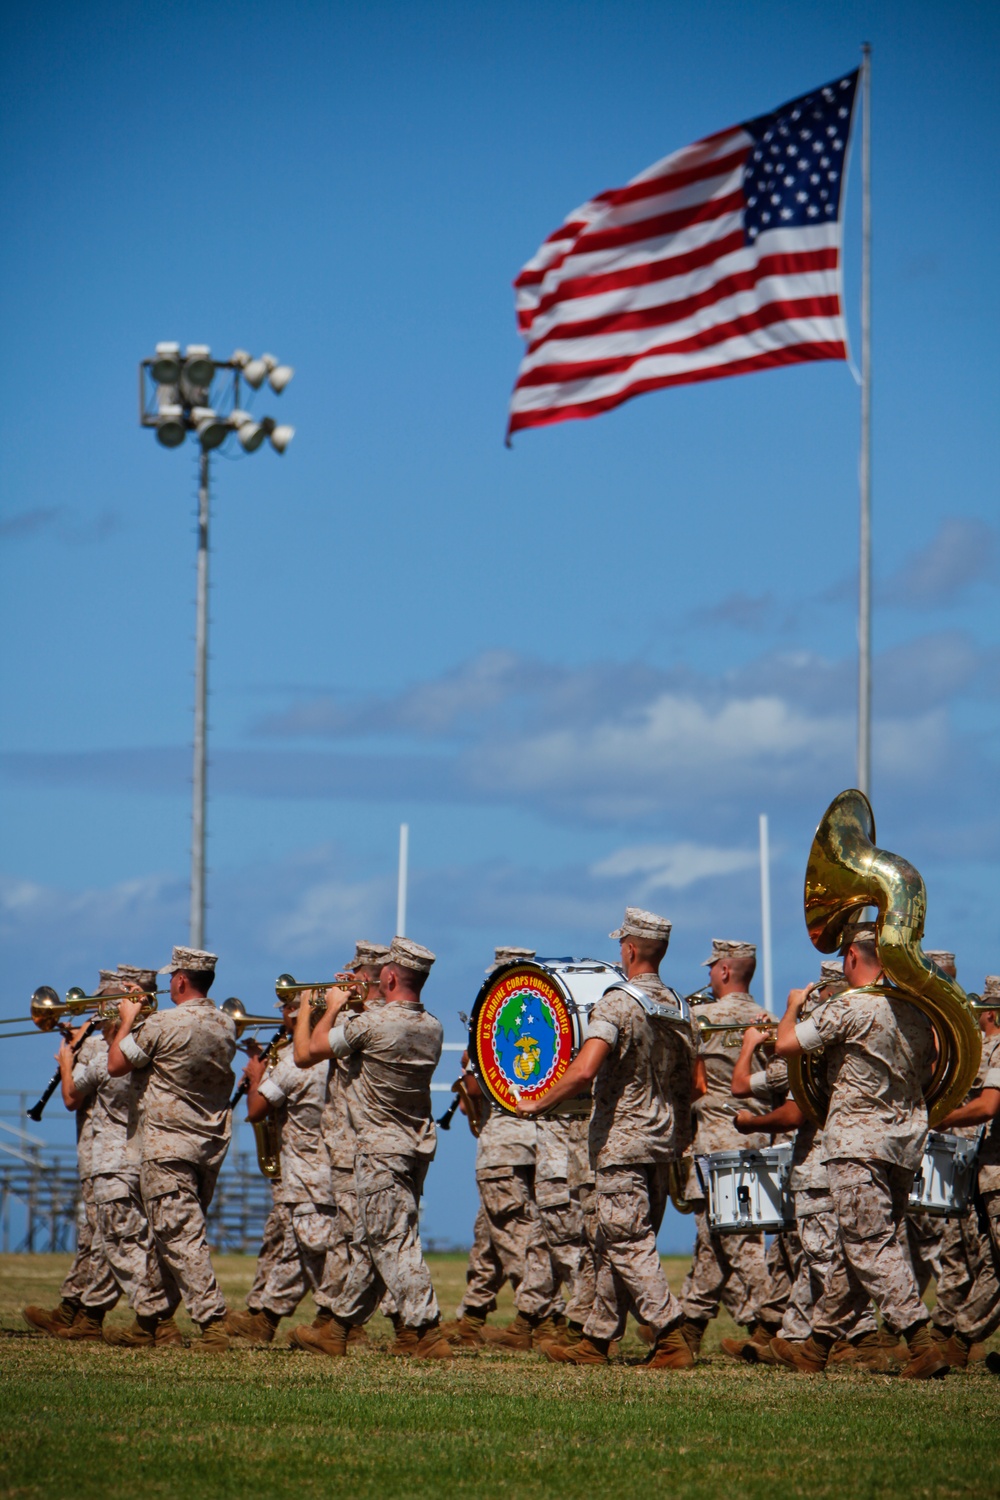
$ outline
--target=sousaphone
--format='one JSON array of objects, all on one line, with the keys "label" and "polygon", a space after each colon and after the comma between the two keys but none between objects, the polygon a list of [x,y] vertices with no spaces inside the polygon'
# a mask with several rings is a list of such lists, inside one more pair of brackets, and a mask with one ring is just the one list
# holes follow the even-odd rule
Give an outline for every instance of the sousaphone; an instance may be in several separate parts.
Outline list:
[{"label": "sousaphone", "polygon": [[[860,919],[866,907],[876,907],[877,950],[887,983],[865,987],[865,991],[909,1002],[928,1015],[936,1033],[937,1055],[925,1094],[931,1127],[964,1099],[976,1076],[981,1056],[981,1036],[974,1011],[963,988],[925,956],[920,945],[926,917],[926,887],[918,871],[903,858],[875,847],[875,820],[869,800],[861,791],[853,789],[842,792],[830,805],[817,828],[808,859],[804,890],[805,920],[812,944],[822,953],[833,953],[842,946],[850,924]],[[789,1060],[790,1088],[801,1109],[818,1125],[824,1122],[828,1101],[818,1054],[806,1053]]]}]

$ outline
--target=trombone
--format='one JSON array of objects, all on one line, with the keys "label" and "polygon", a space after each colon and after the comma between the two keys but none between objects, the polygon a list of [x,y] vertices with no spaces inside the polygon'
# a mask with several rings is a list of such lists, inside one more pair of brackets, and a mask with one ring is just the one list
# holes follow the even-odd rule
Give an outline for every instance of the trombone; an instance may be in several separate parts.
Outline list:
[{"label": "trombone", "polygon": [[244,1031],[249,1029],[256,1030],[264,1026],[281,1028],[281,1019],[273,1015],[262,1016],[249,1014],[240,999],[234,996],[225,1000],[220,1007],[221,1011],[225,1014],[234,1022],[237,1038],[241,1037]]},{"label": "trombone", "polygon": [[332,980],[319,982],[305,983],[296,981],[292,975],[285,973],[280,975],[275,983],[275,994],[284,1005],[290,1000],[306,992],[315,991],[316,993],[310,1002],[311,1008],[318,1010],[326,1010],[325,990],[332,987],[339,987],[348,990],[352,996],[350,1003],[361,1006],[365,1003],[371,987],[370,981],[358,979],[352,972],[340,971]]},{"label": "trombone", "polygon": [[[4,1018],[0,1025],[11,1025],[30,1021],[37,1029],[45,1033],[51,1032],[68,1017],[91,1015],[101,1023],[118,1019],[116,1004],[121,999],[142,999],[142,1015],[148,1015],[157,1009],[156,993],[132,991],[109,995],[88,995],[79,987],[70,988],[63,1003],[54,989],[48,986],[40,986],[32,994],[28,1016]],[[0,1034],[0,1041],[6,1036],[32,1034],[27,1032]]]}]

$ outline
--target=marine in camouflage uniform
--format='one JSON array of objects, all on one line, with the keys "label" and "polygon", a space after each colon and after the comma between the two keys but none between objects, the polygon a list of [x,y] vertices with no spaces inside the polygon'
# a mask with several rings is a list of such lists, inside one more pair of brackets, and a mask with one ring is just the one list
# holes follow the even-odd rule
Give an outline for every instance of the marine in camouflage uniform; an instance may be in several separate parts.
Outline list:
[{"label": "marine in camouflage uniform", "polygon": [[391,1292],[400,1320],[394,1352],[424,1358],[451,1358],[450,1348],[440,1333],[438,1305],[419,1240],[419,1203],[424,1179],[437,1144],[431,1109],[430,1081],[441,1055],[443,1032],[440,1022],[425,1010],[420,997],[435,956],[420,945],[397,936],[379,978],[383,1004],[341,1019],[349,997],[346,991],[330,990],[327,1014],[313,1032],[313,1055],[322,1056],[325,1047],[338,1059],[358,1055],[361,1067],[349,1093],[348,1110],[357,1138],[355,1169],[358,1223],[346,1287],[333,1298],[331,1324],[324,1330],[295,1330],[299,1344],[312,1352],[343,1356],[351,1329],[370,1320],[385,1292]]},{"label": "marine in camouflage uniform", "polygon": [[964,1216],[947,1220],[942,1272],[933,1319],[936,1333],[949,1364],[965,1367],[973,1345],[983,1343],[1000,1325],[1000,1105],[1000,975],[985,978],[982,999],[996,1002],[997,1010],[980,1014],[984,1050],[970,1098],[943,1121],[940,1128],[964,1136],[974,1136],[985,1129],[978,1159],[978,1195]]},{"label": "marine in camouflage uniform", "polygon": [[[68,1104],[65,1087],[71,1079],[74,1062],[81,1067],[107,1056],[107,1042],[98,1031],[86,1038],[75,1058],[63,1056],[64,1048],[58,1054],[63,1084],[63,1100],[76,1116],[77,1160],[80,1191],[76,1220],[76,1251],[69,1271],[60,1288],[60,1304],[54,1310],[31,1304],[23,1310],[23,1316],[30,1325],[52,1336],[62,1333],[80,1321],[84,1304],[92,1311],[98,1308],[101,1318],[118,1300],[119,1290],[99,1240],[93,1181],[93,1145],[96,1084],[80,1092],[79,1103]],[[99,984],[104,989],[117,978],[114,972],[101,970]]]},{"label": "marine in camouflage uniform", "polygon": [[891,1332],[906,1338],[912,1356],[903,1373],[910,1378],[928,1378],[947,1372],[947,1363],[937,1352],[928,1327],[928,1317],[902,1239],[902,1222],[927,1135],[927,1112],[923,1091],[934,1057],[933,1029],[927,1017],[911,1003],[865,990],[882,976],[874,929],[858,925],[845,952],[845,976],[852,988],[818,1006],[806,1019],[800,1019],[806,992],[793,991],[778,1033],[778,1053],[785,1056],[823,1050],[830,1100],[824,1128],[823,1158],[840,1231],[825,1286],[813,1314],[813,1332],[803,1346],[778,1337],[772,1345],[782,1362],[806,1373],[825,1368],[833,1343],[852,1333],[871,1298]]},{"label": "marine in camouflage uniform", "polygon": [[[541,1101],[520,1102],[518,1112],[536,1113],[578,1093],[582,1082],[592,1078],[594,1103],[589,1136],[590,1158],[596,1174],[596,1295],[580,1341],[546,1344],[545,1353],[553,1360],[581,1365],[606,1364],[610,1344],[622,1336],[629,1311],[654,1333],[650,1367],[686,1368],[695,1360],[681,1333],[682,1308],[670,1289],[657,1252],[656,1238],[666,1206],[670,1165],[681,1156],[689,1141],[693,1054],[693,1041],[688,1024],[656,1014],[655,1006],[673,1007],[677,1000],[656,973],[669,941],[670,922],[640,908],[627,908],[623,925],[610,936],[620,941],[627,984],[611,987],[591,1010],[585,1044],[564,1075]],[[628,991],[637,989],[649,999],[649,1005]]]},{"label": "marine in camouflage uniform", "polygon": [[[770,1295],[770,1277],[766,1262],[763,1234],[712,1234],[708,1222],[707,1187],[698,1168],[697,1158],[717,1152],[763,1148],[771,1143],[764,1134],[739,1135],[733,1123],[732,1075],[740,1049],[725,1045],[725,1032],[700,1036],[697,1049],[707,1091],[695,1100],[694,1163],[690,1169],[685,1198],[694,1205],[696,1234],[692,1265],[681,1292],[688,1336],[696,1350],[705,1328],[722,1304],[736,1323],[754,1328]],[[705,961],[715,999],[696,1008],[699,1023],[745,1025],[761,1015],[763,1011],[746,990],[755,969],[756,946],[737,940],[714,939],[711,957]],[[748,1106],[753,1113],[762,1113],[763,1105],[755,1101]],[[762,1069],[767,1061],[761,1053],[758,1066]]]},{"label": "marine in camouflage uniform", "polygon": [[[318,1307],[327,1311],[319,1326],[330,1318],[331,1291],[326,1290],[328,1257],[336,1237],[337,1220],[329,1160],[319,1126],[327,1090],[322,1068],[299,1068],[286,1045],[270,1063],[255,1057],[248,1064],[248,1119],[255,1124],[272,1117],[280,1142],[280,1177],[272,1183],[274,1206],[265,1226],[264,1251],[253,1287],[247,1297],[247,1313],[227,1315],[227,1332],[271,1342],[282,1317],[290,1315],[310,1290]],[[291,1005],[284,1009],[285,1025],[290,1031],[293,1019]]]},{"label": "marine in camouflage uniform", "polygon": [[593,1306],[596,1290],[596,1266],[592,1239],[596,1232],[594,1187],[596,1178],[589,1156],[590,1101],[585,1113],[541,1116],[538,1121],[538,1143],[535,1180],[535,1196],[551,1259],[554,1291],[557,1295],[564,1286],[568,1291],[564,1312],[571,1326],[582,1328]]},{"label": "marine in camouflage uniform", "polygon": [[133,1032],[129,1002],[119,1005],[125,1020],[109,1055],[109,1071],[133,1071],[135,1084],[129,1128],[130,1154],[139,1168],[140,1189],[153,1235],[162,1289],[138,1294],[134,1303],[140,1330],[155,1332],[156,1323],[171,1316],[181,1301],[203,1334],[195,1347],[210,1353],[226,1349],[229,1341],[224,1329],[226,1305],[211,1265],[205,1217],[231,1137],[230,1097],[234,1081],[235,1029],[232,1020],[202,992],[210,985],[217,960],[214,954],[175,946],[169,971],[175,1009],[155,1013]]}]

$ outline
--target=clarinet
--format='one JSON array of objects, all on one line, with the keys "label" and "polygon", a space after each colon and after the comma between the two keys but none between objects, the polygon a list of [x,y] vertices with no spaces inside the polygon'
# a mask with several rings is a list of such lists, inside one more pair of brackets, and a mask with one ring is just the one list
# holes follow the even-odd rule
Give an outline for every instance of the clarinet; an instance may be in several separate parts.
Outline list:
[{"label": "clarinet", "polygon": [[[276,1045],[285,1034],[285,1029],[281,1026],[260,1054],[261,1060],[265,1061],[269,1059]],[[229,1109],[233,1110],[249,1091],[249,1080],[244,1077],[229,1103]]]},{"label": "clarinet", "polygon": [[[57,1068],[43,1093],[35,1104],[26,1112],[28,1118],[37,1123],[41,1120],[46,1104],[60,1083],[61,1073]],[[87,1022],[83,1032],[77,1042],[73,1045],[72,1050],[74,1057],[79,1053],[84,1043],[98,1026],[102,1024],[96,1017]],[[68,1027],[63,1032],[64,1038],[68,1039]]]},{"label": "clarinet", "polygon": [[461,1101],[457,1095],[446,1111],[436,1122],[439,1128],[446,1130],[450,1130],[452,1120],[454,1116],[459,1109]]}]

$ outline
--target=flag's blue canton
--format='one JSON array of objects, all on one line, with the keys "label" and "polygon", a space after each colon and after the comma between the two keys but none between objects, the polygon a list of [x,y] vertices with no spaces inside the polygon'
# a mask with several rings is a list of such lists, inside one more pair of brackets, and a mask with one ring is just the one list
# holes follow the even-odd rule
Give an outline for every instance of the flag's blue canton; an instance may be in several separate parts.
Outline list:
[{"label": "flag's blue canton", "polygon": [[756,143],[749,152],[743,175],[745,242],[751,246],[761,234],[773,229],[791,228],[837,221],[840,195],[858,76],[857,70],[824,87],[786,104],[773,113],[745,123],[744,128]]}]

